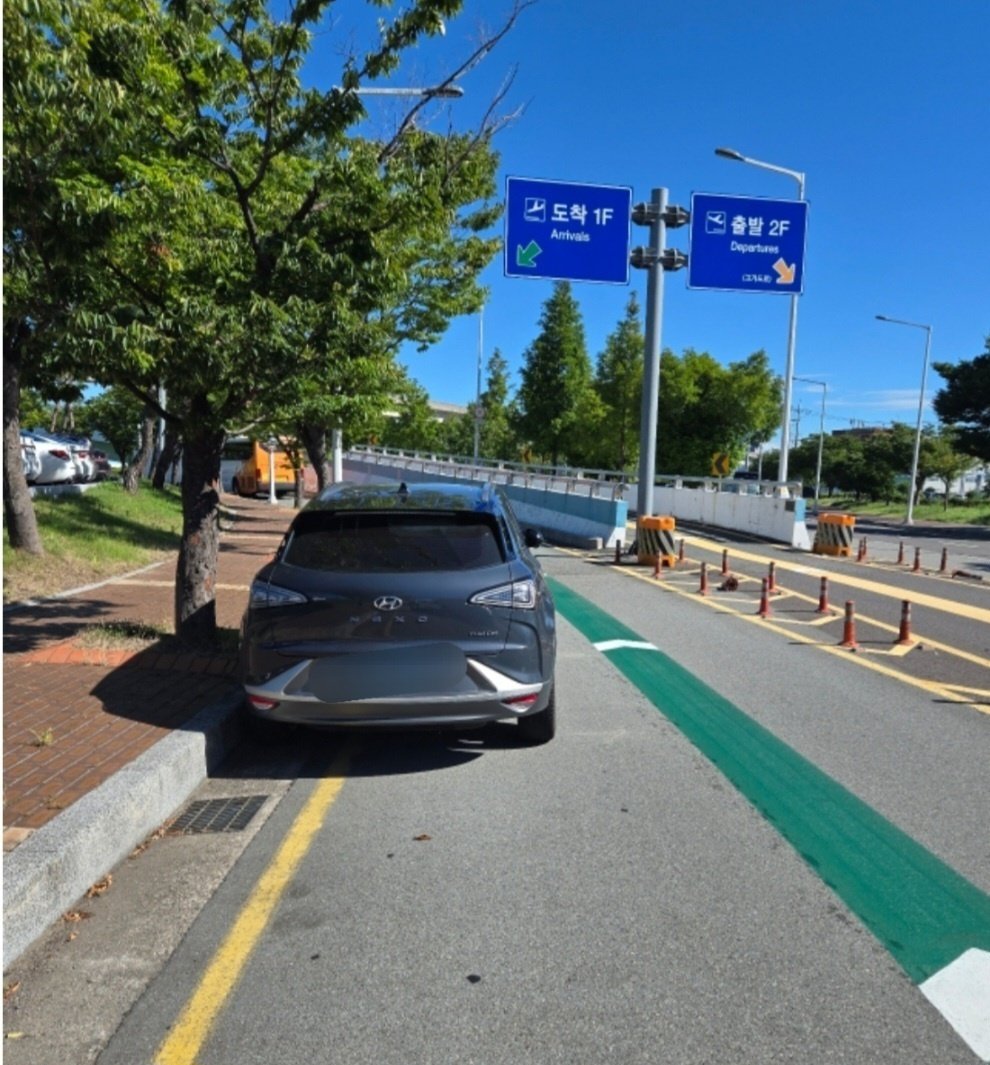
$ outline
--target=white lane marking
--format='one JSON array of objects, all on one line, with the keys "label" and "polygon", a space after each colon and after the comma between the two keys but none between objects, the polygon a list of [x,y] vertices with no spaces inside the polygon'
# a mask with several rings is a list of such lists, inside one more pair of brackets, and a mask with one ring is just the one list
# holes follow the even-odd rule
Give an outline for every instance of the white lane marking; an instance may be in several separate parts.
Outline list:
[{"label": "white lane marking", "polygon": [[[51,602],[60,601],[81,594],[96,590],[109,584],[145,573],[165,564],[166,560],[161,560],[124,574],[107,578],[94,583],[74,588],[37,599],[29,599],[5,605],[3,609],[4,614],[22,608],[41,606]],[[174,581],[168,583],[174,586]]]},{"label": "white lane marking", "polygon": [[920,985],[920,990],[982,1061],[990,1063],[990,952],[972,947]]},{"label": "white lane marking", "polygon": [[612,640],[602,641],[592,645],[598,650],[604,652],[622,648],[632,648],[656,651],[659,649],[653,644],[648,642],[617,639]]},{"label": "white lane marking", "polygon": [[[119,578],[105,582],[110,584],[131,586],[171,588],[175,586],[175,580],[142,580]],[[218,583],[213,586],[217,590],[245,591],[249,589],[249,584]]]}]

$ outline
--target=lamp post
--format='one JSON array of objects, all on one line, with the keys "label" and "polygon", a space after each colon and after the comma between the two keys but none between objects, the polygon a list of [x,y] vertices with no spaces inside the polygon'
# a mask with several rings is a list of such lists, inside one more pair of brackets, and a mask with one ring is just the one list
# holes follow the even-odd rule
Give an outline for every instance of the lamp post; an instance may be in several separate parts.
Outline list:
[{"label": "lamp post", "polygon": [[277,505],[277,499],[275,479],[276,477],[276,450],[278,446],[278,440],[273,436],[267,440],[266,447],[268,451],[269,483],[269,503],[272,505]]},{"label": "lamp post", "polygon": [[[792,397],[796,341],[798,297],[797,293],[792,293],[790,299],[790,312],[782,416],[781,450],[778,477],[780,482],[785,483],[788,478],[788,462],[790,442],[790,412]],[[794,179],[798,186],[798,200],[803,202],[805,195],[805,173],[747,157],[733,149],[721,147],[714,150],[717,156],[788,176]]]},{"label": "lamp post", "polygon": [[483,348],[484,306],[483,304],[479,313],[478,350],[477,357],[476,398],[474,416],[473,456],[474,465],[477,466],[479,461],[480,441],[480,431],[482,418],[481,395]]},{"label": "lamp post", "polygon": [[823,389],[821,404],[819,440],[817,457],[815,489],[815,505],[817,513],[819,504],[823,453],[824,427],[827,386],[825,382],[795,376],[794,380],[818,386]]},{"label": "lamp post", "polygon": [[461,98],[464,94],[464,89],[456,85],[441,85],[433,87],[360,87],[348,90],[338,86],[334,86],[334,90],[341,93],[351,92],[357,95],[398,96],[396,97],[419,96],[433,98]]},{"label": "lamp post", "polygon": [[926,340],[917,418],[911,474],[911,481],[909,487],[907,511],[905,525],[913,525],[913,512],[919,464],[924,401],[931,342],[932,325],[899,319],[877,314],[876,319],[882,321],[926,330]]}]

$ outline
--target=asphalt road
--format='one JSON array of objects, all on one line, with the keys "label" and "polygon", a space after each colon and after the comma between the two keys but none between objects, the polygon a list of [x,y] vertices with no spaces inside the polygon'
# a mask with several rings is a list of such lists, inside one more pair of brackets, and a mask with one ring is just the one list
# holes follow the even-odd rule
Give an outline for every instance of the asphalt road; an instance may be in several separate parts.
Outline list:
[{"label": "asphalt road", "polygon": [[[558,737],[544,748],[519,747],[509,725],[457,736],[309,737],[270,753],[248,747],[203,794],[270,796],[246,833],[235,836],[166,836],[121,868],[70,944],[59,929],[42,944],[20,994],[23,1037],[6,1043],[12,1065],[93,1060],[106,1041],[99,1065],[340,1062],[505,1065],[595,1063],[967,1063],[980,1060],[915,986],[934,964],[911,937],[931,917],[933,958],[990,933],[983,921],[990,884],[990,717],[987,713],[986,589],[924,574],[923,595],[949,606],[924,608],[926,638],[971,657],[916,649],[887,655],[890,633],[876,625],[876,646],[836,653],[835,620],[814,617],[817,574],[784,569],[809,559],[733,542],[742,589],[701,597],[691,564],[659,578],[549,550],[544,561],[561,603]],[[843,573],[881,625],[902,597],[903,572],[827,562],[838,590]],[[769,618],[756,617],[757,579],[767,559],[779,560],[781,589]],[[950,895],[980,926],[939,937]],[[947,659],[966,690],[948,690],[944,671],[904,663]],[[691,558],[719,556],[700,536],[689,543]]]}]

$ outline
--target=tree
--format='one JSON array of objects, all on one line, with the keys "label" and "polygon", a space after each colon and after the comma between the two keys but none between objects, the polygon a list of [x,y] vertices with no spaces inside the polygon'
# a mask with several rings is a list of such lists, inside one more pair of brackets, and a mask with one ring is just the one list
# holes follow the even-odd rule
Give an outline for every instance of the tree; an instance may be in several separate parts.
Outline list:
[{"label": "tree", "polygon": [[398,418],[389,418],[381,434],[381,442],[383,446],[396,448],[434,452],[446,451],[446,441],[444,427],[430,406],[428,394],[424,388],[412,380],[405,382],[401,396],[397,396],[399,411]]},{"label": "tree", "polygon": [[476,418],[479,411],[481,416],[478,426],[478,452],[480,457],[492,460],[514,460],[518,454],[518,444],[513,425],[513,409],[509,397],[509,385],[508,364],[496,348],[486,364],[486,386],[480,397],[480,406],[476,403],[469,404],[467,413],[448,425],[448,443],[452,453],[464,455],[473,454]]},{"label": "tree", "polygon": [[663,472],[700,475],[709,474],[713,453],[727,453],[735,464],[741,461],[753,439],[767,439],[779,423],[780,401],[780,380],[771,372],[766,354],[760,350],[743,360],[724,367],[709,354],[688,349],[680,358],[667,349],[661,357],[658,421],[657,468]]},{"label": "tree", "polygon": [[[336,89],[308,89],[301,76],[304,62],[330,0],[295,0],[280,18],[264,0],[192,0],[163,6],[104,0],[111,15],[99,49],[100,73],[136,117],[126,139],[113,142],[113,174],[81,167],[61,177],[60,196],[82,217],[109,216],[108,238],[87,248],[88,275],[101,279],[85,300],[74,302],[61,335],[90,378],[123,386],[143,398],[161,383],[170,399],[154,412],[177,424],[183,443],[183,529],[176,576],[175,617],[178,636],[195,643],[214,640],[220,453],[228,428],[260,417],[289,380],[340,380],[340,364],[359,352],[387,353],[396,328],[424,343],[441,332],[453,302],[481,302],[475,276],[497,250],[497,242],[481,235],[498,217],[492,137],[502,122],[491,109],[477,131],[436,135],[417,127],[430,99],[412,105],[392,136],[375,143],[348,135],[364,112],[357,90],[363,82],[394,73],[405,50],[443,30],[443,20],[457,13],[461,0],[417,0],[380,25],[380,41],[366,56],[345,58]],[[527,4],[520,0],[500,29],[441,82],[450,85],[495,47]],[[91,38],[75,24],[66,49],[92,56]]]},{"label": "tree", "polygon": [[510,396],[510,382],[507,362],[502,356],[500,350],[496,348],[489,359],[486,368],[486,386],[481,398],[482,419],[480,429],[480,454],[491,459],[512,460],[518,458],[518,441],[513,425],[513,402]]},{"label": "tree", "polygon": [[578,306],[572,295],[569,282],[556,282],[551,297],[546,301],[540,321],[540,334],[525,352],[519,394],[518,430],[529,442],[534,451],[555,465],[579,451],[588,428],[580,420],[580,409],[591,389],[591,367],[586,348],[583,324]]},{"label": "tree", "polygon": [[107,240],[109,222],[105,210],[84,208],[65,193],[65,182],[83,171],[99,181],[114,182],[116,174],[113,160],[130,123],[129,100],[123,97],[117,84],[103,74],[114,60],[112,3],[103,0],[71,5],[58,0],[4,0],[3,37],[4,205],[4,385],[3,476],[5,513],[11,546],[36,554],[43,553],[33,508],[21,465],[19,442],[21,389],[46,377],[73,376],[62,341],[70,315],[101,281],[91,270],[90,251]]},{"label": "tree", "polygon": [[946,385],[934,397],[933,406],[941,422],[956,429],[957,448],[985,462],[990,462],[990,335],[985,339],[985,351],[971,360],[964,360],[954,365],[940,362],[934,364],[934,369],[946,380]]},{"label": "tree", "polygon": [[627,304],[625,317],[607,339],[604,351],[599,355],[595,378],[595,388],[604,408],[604,417],[597,437],[600,445],[598,465],[608,469],[627,470],[636,466],[639,451],[644,353],[644,338],[639,317],[640,311],[636,296],[632,293]]},{"label": "tree", "polygon": [[929,444],[928,466],[931,476],[941,478],[944,485],[943,501],[944,509],[948,509],[952,484],[970,467],[973,457],[957,449],[957,432],[951,428],[945,428],[932,438]]},{"label": "tree", "polygon": [[112,445],[122,463],[122,482],[126,490],[132,492],[137,490],[139,479],[148,460],[153,445],[154,419],[150,413],[149,403],[138,398],[127,390],[119,387],[111,387],[87,402],[80,413],[83,426],[91,433],[97,430]]}]

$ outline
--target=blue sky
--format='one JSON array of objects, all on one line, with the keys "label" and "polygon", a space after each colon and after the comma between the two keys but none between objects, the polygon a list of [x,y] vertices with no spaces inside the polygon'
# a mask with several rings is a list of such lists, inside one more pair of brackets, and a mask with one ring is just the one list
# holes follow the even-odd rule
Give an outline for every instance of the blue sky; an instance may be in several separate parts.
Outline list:
[{"label": "blue sky", "polygon": [[[506,108],[524,107],[524,113],[495,140],[502,157],[500,189],[506,176],[632,186],[634,202],[649,199],[652,187],[668,187],[671,203],[688,207],[693,191],[791,199],[797,193],[794,180],[714,156],[717,145],[806,174],[809,219],[804,288],[799,307],[795,373],[827,383],[826,430],[917,419],[925,331],[876,321],[877,313],[932,325],[932,361],[954,362],[980,354],[990,328],[990,86],[987,65],[990,18],[989,0],[834,0],[776,5],[742,0],[538,0],[494,53],[462,82],[465,97],[438,108],[437,121],[463,127],[477,120],[507,73],[516,69]],[[691,346],[727,363],[764,348],[775,371],[784,374],[789,300],[783,295],[689,291],[682,271],[666,275],[662,343],[677,352]],[[484,359],[497,347],[509,363],[514,385],[553,282],[505,278],[500,257],[482,277],[491,294],[484,313]],[[455,321],[442,341],[425,353],[403,353],[410,372],[436,400],[465,404],[475,397],[479,334],[477,317]],[[412,53],[392,84],[430,84],[476,39],[481,25],[496,26],[509,6],[499,0],[467,0],[464,13],[440,37]],[[633,270],[629,287],[574,283],[593,363],[621,316],[632,288],[644,304],[646,273]],[[795,382],[794,405],[801,407],[799,435],[817,431],[822,388]],[[394,122],[394,102],[368,99],[369,125]],[[668,246],[688,251],[687,228],[668,232]],[[648,230],[633,226],[633,243],[646,243]],[[929,373],[928,400],[942,380]]]}]

